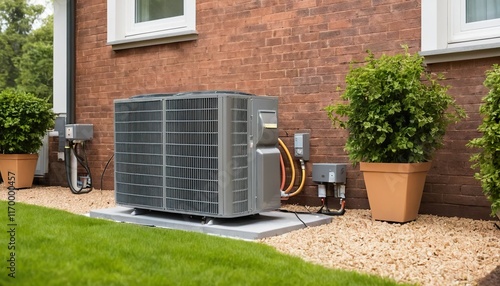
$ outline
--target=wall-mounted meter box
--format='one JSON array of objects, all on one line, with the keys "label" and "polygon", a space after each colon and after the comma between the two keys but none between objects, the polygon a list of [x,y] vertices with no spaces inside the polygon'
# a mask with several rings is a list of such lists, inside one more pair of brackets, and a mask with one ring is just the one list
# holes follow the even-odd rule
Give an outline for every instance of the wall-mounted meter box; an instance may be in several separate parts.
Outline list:
[{"label": "wall-mounted meter box", "polygon": [[78,140],[82,141],[91,140],[93,137],[93,124],[68,124],[66,125],[65,126],[65,138],[68,140]]},{"label": "wall-mounted meter box", "polygon": [[312,176],[312,181],[319,183],[325,183],[346,184],[346,172],[347,166],[346,164],[328,163],[313,163]]},{"label": "wall-mounted meter box", "polygon": [[308,133],[296,133],[294,136],[294,155],[296,158],[300,158],[304,160],[304,161],[308,161],[309,160],[310,152],[309,153],[310,145],[309,143],[310,139],[310,134]]}]

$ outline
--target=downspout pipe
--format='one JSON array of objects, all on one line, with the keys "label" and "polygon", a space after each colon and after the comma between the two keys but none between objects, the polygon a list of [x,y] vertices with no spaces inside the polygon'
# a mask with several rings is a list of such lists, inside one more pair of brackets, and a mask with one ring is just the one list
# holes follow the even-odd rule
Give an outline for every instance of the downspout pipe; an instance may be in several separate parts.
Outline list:
[{"label": "downspout pipe", "polygon": [[76,52],[75,37],[76,31],[75,26],[75,11],[76,7],[75,2],[77,0],[67,0],[67,6],[66,4],[67,14],[67,33],[66,37],[67,43],[67,86],[66,84],[67,92],[66,94],[67,98],[66,105],[67,103],[66,114],[66,124],[72,124],[76,123],[75,120],[75,74]]},{"label": "downspout pipe", "polygon": [[[66,36],[67,60],[66,66],[67,78],[66,89],[67,87],[66,97],[66,124],[72,124],[76,123],[75,109],[75,80],[76,58],[76,43],[75,36],[76,32],[75,23],[76,6],[75,4],[76,0],[67,0],[66,11],[67,19],[67,32]],[[78,189],[78,184],[77,186],[78,178],[77,173],[78,165],[76,156],[72,150],[67,148],[72,144],[66,140],[65,153],[65,160],[66,170],[71,173],[67,175],[68,179],[68,183],[72,189]]]}]

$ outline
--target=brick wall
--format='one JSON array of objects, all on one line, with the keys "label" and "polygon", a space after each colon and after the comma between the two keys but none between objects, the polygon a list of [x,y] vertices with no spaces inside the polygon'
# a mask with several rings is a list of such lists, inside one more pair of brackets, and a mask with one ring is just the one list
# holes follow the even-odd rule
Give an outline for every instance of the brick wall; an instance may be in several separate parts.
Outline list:
[{"label": "brick wall", "polygon": [[428,177],[422,204],[421,212],[459,216],[483,217],[485,208],[489,210],[489,203],[482,194],[481,186],[473,177],[475,171],[470,168],[469,158],[476,150],[465,147],[468,141],[481,135],[476,130],[481,121],[479,110],[481,99],[488,91],[483,85],[486,70],[490,69],[493,63],[498,63],[500,58],[487,59],[428,65],[432,72],[440,72],[447,78],[446,84],[451,86],[450,92],[467,112],[468,118],[458,124],[451,126],[446,134],[446,140],[444,148],[437,153],[433,163],[432,174]]},{"label": "brick wall", "polygon": [[[94,178],[100,178],[105,165],[113,153],[113,100],[146,93],[204,90],[237,90],[254,94],[279,96],[279,122],[281,138],[291,147],[294,132],[311,132],[311,158],[307,165],[307,178],[305,191],[289,202],[318,205],[316,185],[311,181],[312,162],[348,163],[348,159],[343,149],[347,132],[332,128],[322,108],[339,98],[338,86],[342,87],[350,61],[364,59],[367,49],[377,54],[401,52],[400,44],[407,44],[413,53],[420,50],[420,1],[392,0],[344,0],[302,1],[206,0],[197,2],[197,30],[200,37],[194,41],[123,50],[114,52],[106,43],[106,0],[78,0],[77,5],[77,60],[76,83],[77,123],[94,123],[94,138],[87,147]],[[477,110],[480,99],[485,92],[482,86],[485,71],[496,59],[432,65],[431,69],[445,73],[454,87],[451,91],[469,112],[469,119],[452,127],[448,133],[446,147],[437,154],[426,188],[420,212],[480,218],[488,218],[489,206],[482,194],[478,183],[473,179],[468,160],[470,153],[464,146],[467,140],[477,135],[475,129],[479,121]],[[358,168],[349,165],[347,187],[347,208],[367,208],[368,204],[363,180]],[[113,169],[112,163],[105,172],[103,189],[113,189]],[[94,179],[94,187],[101,188],[99,180]],[[334,201],[332,207],[338,207]]]}]

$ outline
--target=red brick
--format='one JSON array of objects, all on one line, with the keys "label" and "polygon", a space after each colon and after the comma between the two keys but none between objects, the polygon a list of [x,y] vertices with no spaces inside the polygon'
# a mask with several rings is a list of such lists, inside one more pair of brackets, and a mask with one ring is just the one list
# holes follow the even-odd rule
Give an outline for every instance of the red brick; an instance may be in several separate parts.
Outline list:
[{"label": "red brick", "polygon": [[[218,1],[210,0],[197,2],[197,29],[200,37],[195,41],[113,51],[106,43],[106,0],[81,1],[77,2],[77,61],[76,82],[77,120],[95,124],[95,137],[89,151],[94,154],[90,162],[94,173],[100,174],[113,151],[112,100],[144,93],[215,89],[236,89],[251,93],[279,96],[280,135],[288,135],[286,142],[292,145],[293,133],[299,130],[311,130],[311,163],[316,162],[349,162],[343,147],[348,131],[333,128],[322,108],[331,102],[338,102],[341,92],[335,91],[338,86],[345,87],[345,76],[352,60],[363,61],[367,48],[376,54],[401,52],[400,44],[408,44],[412,53],[420,50],[420,0],[393,0],[253,1],[239,2],[228,0]],[[421,212],[427,213],[481,217],[489,213],[478,183],[474,178],[468,157],[474,152],[465,146],[467,141],[478,136],[477,128],[481,119],[478,113],[480,101],[487,91],[482,85],[485,77],[484,72],[500,58],[433,64],[427,67],[431,72],[442,73],[447,77],[446,84],[453,86],[449,91],[467,111],[469,118],[449,128],[444,148],[437,153],[427,181]],[[362,173],[348,165],[347,207],[368,208]],[[314,183],[308,179],[306,190],[291,201],[301,203],[319,204]],[[110,189],[114,186],[112,168],[107,169],[103,187]],[[50,172],[59,170],[56,161]]]}]

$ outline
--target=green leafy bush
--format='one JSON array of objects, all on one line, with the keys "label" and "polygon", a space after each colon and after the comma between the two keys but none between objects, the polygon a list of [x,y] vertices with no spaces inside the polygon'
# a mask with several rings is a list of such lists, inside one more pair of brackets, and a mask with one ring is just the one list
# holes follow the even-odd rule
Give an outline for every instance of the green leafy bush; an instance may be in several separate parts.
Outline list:
[{"label": "green leafy bush", "polygon": [[42,139],[47,130],[53,127],[55,116],[49,103],[44,100],[39,98],[32,94],[13,89],[5,89],[0,94],[0,153],[5,154],[23,154],[36,153],[42,145]]},{"label": "green leafy bush", "polygon": [[341,98],[349,102],[328,105],[325,109],[334,124],[347,129],[349,133],[345,148],[352,163],[363,162],[410,163],[430,161],[435,150],[442,146],[444,133],[449,124],[465,117],[463,109],[456,105],[454,100],[447,92],[449,88],[438,83],[443,77],[434,76],[424,70],[422,57],[417,54],[410,55],[406,46],[405,52],[394,56],[382,55],[379,59],[370,53],[363,65],[356,67],[352,66],[346,77],[346,88]]},{"label": "green leafy bush", "polygon": [[477,130],[482,133],[482,137],[473,139],[469,142],[468,146],[480,148],[480,152],[471,156],[471,161],[475,162],[471,168],[479,168],[479,172],[474,175],[481,183],[482,188],[485,195],[492,204],[492,216],[500,210],[500,67],[497,63],[493,68],[486,73],[487,76],[484,85],[490,89],[488,94],[483,99],[480,108],[480,112],[484,118]]}]

